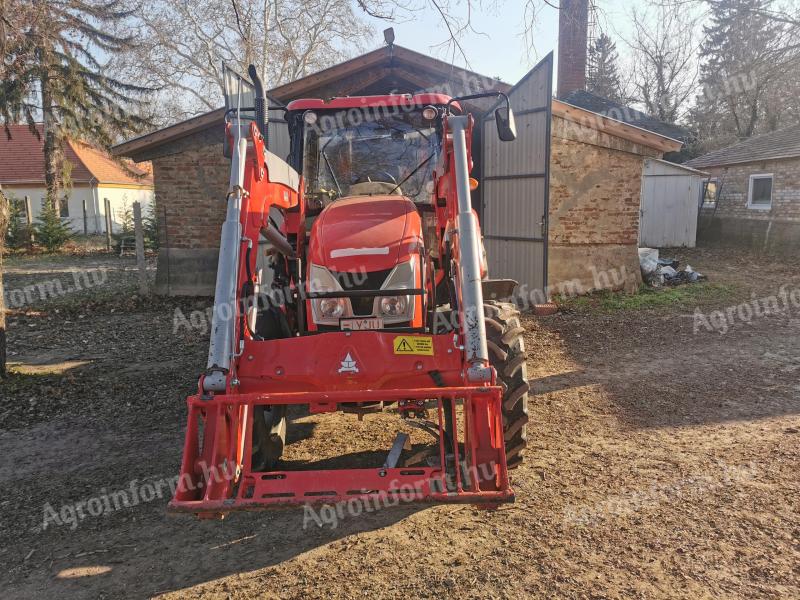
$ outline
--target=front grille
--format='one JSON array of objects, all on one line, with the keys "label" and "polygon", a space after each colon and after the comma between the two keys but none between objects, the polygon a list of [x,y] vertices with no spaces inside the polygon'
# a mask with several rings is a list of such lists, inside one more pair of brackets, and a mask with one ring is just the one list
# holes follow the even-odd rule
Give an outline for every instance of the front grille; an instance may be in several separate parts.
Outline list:
[{"label": "front grille", "polygon": [[[333,275],[339,283],[343,290],[352,290],[375,291],[379,290],[386,280],[392,270],[388,269],[384,271],[373,271],[369,273],[358,272],[354,273],[338,273],[335,271],[331,271],[331,275]],[[357,317],[367,317],[372,315],[372,309],[375,304],[375,296],[366,296],[361,298],[350,298],[350,303],[353,308],[353,315]]]},{"label": "front grille", "polygon": [[[348,273],[350,272],[338,272],[330,271],[339,283],[343,290],[372,291],[376,291],[381,289],[392,269],[385,270],[366,273],[362,272]],[[373,296],[350,298],[354,316],[369,316],[373,314],[373,310],[375,297]]]}]

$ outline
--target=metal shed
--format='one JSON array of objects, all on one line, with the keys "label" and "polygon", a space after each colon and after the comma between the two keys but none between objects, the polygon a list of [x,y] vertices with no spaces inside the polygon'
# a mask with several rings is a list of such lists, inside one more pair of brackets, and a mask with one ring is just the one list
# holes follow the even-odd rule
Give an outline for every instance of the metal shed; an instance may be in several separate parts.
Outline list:
[{"label": "metal shed", "polygon": [[697,230],[698,212],[703,178],[707,177],[706,173],[681,165],[658,159],[647,159],[644,165],[641,196],[639,242],[640,247],[695,247]]}]

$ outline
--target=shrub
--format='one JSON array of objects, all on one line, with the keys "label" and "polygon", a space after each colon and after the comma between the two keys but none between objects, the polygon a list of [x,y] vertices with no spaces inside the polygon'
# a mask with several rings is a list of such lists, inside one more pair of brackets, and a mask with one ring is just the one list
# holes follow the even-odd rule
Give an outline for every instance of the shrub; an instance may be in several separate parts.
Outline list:
[{"label": "shrub", "polygon": [[158,217],[155,202],[151,202],[142,220],[143,222],[143,229],[146,246],[157,250],[159,246],[158,231]]},{"label": "shrub", "polygon": [[35,225],[36,240],[41,245],[49,252],[57,252],[68,241],[74,236],[69,226],[62,220],[57,209],[47,201]]},{"label": "shrub", "polygon": [[18,249],[28,245],[30,238],[30,231],[24,213],[24,206],[23,202],[9,194],[8,197],[9,220],[6,235],[6,246],[13,249]]}]

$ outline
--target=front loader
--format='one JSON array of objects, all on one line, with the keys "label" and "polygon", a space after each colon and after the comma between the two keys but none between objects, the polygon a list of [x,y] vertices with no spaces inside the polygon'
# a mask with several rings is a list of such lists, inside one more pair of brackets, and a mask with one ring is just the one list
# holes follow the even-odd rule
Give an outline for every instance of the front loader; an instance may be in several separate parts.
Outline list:
[{"label": "front loader", "polygon": [[[486,97],[499,98],[495,115],[500,139],[511,142],[515,136],[513,113],[504,94],[490,93],[457,98],[431,93],[296,100],[285,108],[292,146],[286,161],[266,149],[268,125],[265,96],[255,68],[250,68],[251,83],[238,77],[226,95],[226,150],[231,158],[231,178],[221,239],[208,363],[195,394],[188,398],[188,421],[180,479],[169,510],[216,518],[230,512],[297,504],[402,498],[405,502],[463,502],[490,506],[515,499],[507,471],[521,463],[526,441],[528,381],[519,315],[514,305],[485,298],[512,295],[515,281],[489,279],[477,215],[472,209],[471,191],[479,183],[470,177],[473,116],[464,111],[465,101]],[[294,405],[301,405],[310,413],[390,411],[431,435],[434,441],[423,458],[404,457],[402,433],[379,465],[335,470],[287,469],[281,459]]]}]

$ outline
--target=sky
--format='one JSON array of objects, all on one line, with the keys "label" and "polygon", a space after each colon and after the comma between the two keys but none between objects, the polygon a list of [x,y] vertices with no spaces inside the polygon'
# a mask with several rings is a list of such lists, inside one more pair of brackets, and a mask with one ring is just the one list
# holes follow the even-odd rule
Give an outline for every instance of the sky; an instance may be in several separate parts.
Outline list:
[{"label": "sky", "polygon": [[[515,83],[549,52],[557,50],[558,26],[558,11],[541,1],[533,37],[533,48],[529,50],[525,34],[525,0],[501,0],[496,8],[483,10],[473,16],[473,25],[477,32],[466,33],[461,41],[471,69],[481,74],[498,78],[509,83]],[[376,19],[370,20],[376,31],[373,47],[383,44],[382,30],[389,26],[395,27],[396,44],[442,59],[449,60],[453,58],[452,51],[435,46],[448,39],[448,34],[438,14],[432,8],[415,14],[412,22],[390,23]],[[605,31],[615,39],[630,33],[629,15],[630,7],[645,3],[617,0],[598,0],[599,14],[599,29]],[[625,54],[624,44],[617,40],[617,48],[621,56]],[[455,62],[460,66],[466,66],[461,55],[457,53]]]}]

